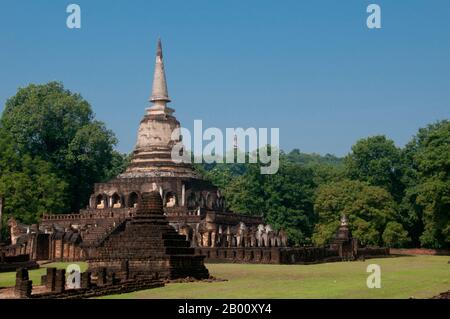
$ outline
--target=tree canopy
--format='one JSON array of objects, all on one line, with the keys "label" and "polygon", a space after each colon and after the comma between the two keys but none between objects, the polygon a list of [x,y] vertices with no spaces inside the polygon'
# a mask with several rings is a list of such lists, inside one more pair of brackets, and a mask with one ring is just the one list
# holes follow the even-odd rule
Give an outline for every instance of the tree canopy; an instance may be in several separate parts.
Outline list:
[{"label": "tree canopy", "polygon": [[406,160],[409,164],[405,182],[407,186],[406,193],[403,204],[412,220],[412,224],[416,223],[416,227],[412,227],[412,230],[422,230],[420,226],[423,225],[423,231],[420,235],[419,239],[422,246],[433,248],[438,248],[449,247],[450,243],[450,121],[444,120],[427,126],[427,127],[420,129],[418,133],[406,147],[404,151]]},{"label": "tree canopy", "polygon": [[361,139],[352,146],[352,151],[344,160],[347,175],[350,179],[368,182],[371,185],[385,188],[397,200],[401,200],[403,193],[403,185],[401,181],[402,175],[402,170],[401,151],[397,148],[392,140],[388,139],[383,135],[379,135]]},{"label": "tree canopy", "polygon": [[28,154],[21,154],[15,149],[13,141],[10,136],[0,132],[0,193],[5,200],[4,202],[5,222],[7,215],[11,215],[26,223],[33,223],[46,212],[56,212],[64,209],[68,184],[63,180],[57,176],[51,164],[37,157],[33,157]]},{"label": "tree canopy", "polygon": [[1,151],[0,191],[5,198],[5,212],[27,222],[36,221],[43,212],[55,213],[74,212],[86,205],[94,183],[103,180],[113,169],[115,155],[114,146],[117,141],[112,131],[108,130],[102,122],[95,120],[90,104],[78,94],[65,89],[61,83],[52,82],[42,85],[31,85],[19,89],[16,95],[7,100],[0,121],[1,142],[6,146]]},{"label": "tree canopy", "polygon": [[331,238],[339,224],[340,217],[345,214],[349,221],[350,228],[355,236],[364,244],[369,245],[382,245],[382,235],[388,222],[395,220],[396,208],[396,204],[391,195],[383,188],[376,186],[372,186],[365,182],[348,180],[341,181],[323,185],[318,188],[314,208],[318,218],[314,240],[316,244],[324,244]]}]

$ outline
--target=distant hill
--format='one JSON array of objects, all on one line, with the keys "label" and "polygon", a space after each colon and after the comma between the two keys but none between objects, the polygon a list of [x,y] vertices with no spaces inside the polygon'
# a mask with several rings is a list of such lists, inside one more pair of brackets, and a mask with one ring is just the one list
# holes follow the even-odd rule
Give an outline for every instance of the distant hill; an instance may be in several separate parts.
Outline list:
[{"label": "distant hill", "polygon": [[343,163],[343,158],[341,158],[331,154],[322,155],[315,153],[308,154],[306,153],[302,153],[299,149],[295,149],[290,152],[284,155],[289,162],[306,165],[307,166],[311,166],[323,164],[335,166],[341,166]]},{"label": "distant hill", "polygon": [[[295,149],[290,152],[285,154],[284,150],[280,152],[280,162],[289,162],[294,164],[298,164],[313,168],[313,167],[322,166],[343,167],[343,158],[330,154],[321,155],[316,153],[302,153],[299,149]],[[236,176],[241,175],[245,173],[247,169],[247,164],[231,163],[223,163],[219,164],[214,162],[209,164],[208,163],[194,164],[194,166],[198,171],[204,175],[209,173],[213,173],[219,171],[227,171],[229,175]]]}]

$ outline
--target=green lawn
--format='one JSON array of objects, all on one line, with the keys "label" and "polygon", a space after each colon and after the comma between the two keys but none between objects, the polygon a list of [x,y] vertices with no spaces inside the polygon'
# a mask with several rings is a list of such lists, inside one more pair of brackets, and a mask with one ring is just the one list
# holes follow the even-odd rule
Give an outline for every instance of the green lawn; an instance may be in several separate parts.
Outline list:
[{"label": "green lawn", "polygon": [[[68,262],[66,263],[58,262],[60,263],[53,263],[47,264],[43,266],[39,269],[29,271],[29,278],[33,281],[33,285],[40,285],[41,281],[41,276],[46,274],[46,267],[67,268],[68,265],[73,264]],[[15,272],[10,272],[6,273],[0,273],[0,287],[7,287],[15,285]],[[85,271],[87,268],[87,264],[82,262],[76,264],[80,265],[81,271]]]},{"label": "green lawn", "polygon": [[[235,264],[208,264],[207,266],[213,276],[229,280],[224,282],[211,282],[177,283],[169,284],[164,287],[125,294],[109,296],[103,298],[181,298],[185,299],[196,298],[407,298],[411,297],[420,298],[428,298],[450,289],[450,265],[448,256],[417,256],[409,257],[371,259],[364,262],[346,262],[310,265],[257,265]],[[381,289],[369,289],[366,285],[367,276],[366,267],[371,263],[381,265]],[[14,273],[0,274],[0,286],[10,286],[14,284]],[[45,273],[45,269],[30,271],[31,279],[35,282],[40,282],[40,275]],[[65,267],[68,263],[45,265],[50,266]],[[87,264],[81,263],[83,271]]]},{"label": "green lawn", "polygon": [[[450,268],[448,256],[419,256],[409,257],[370,259],[364,262],[345,262],[310,265],[257,265],[235,264],[208,264],[207,266],[213,276],[229,280],[225,282],[201,283],[183,283],[169,284],[164,287],[119,295],[107,296],[103,298],[180,298],[184,299],[199,298],[342,298],[428,298],[450,289]],[[372,263],[381,265],[381,289],[369,289],[366,285],[367,276],[366,267]]]}]

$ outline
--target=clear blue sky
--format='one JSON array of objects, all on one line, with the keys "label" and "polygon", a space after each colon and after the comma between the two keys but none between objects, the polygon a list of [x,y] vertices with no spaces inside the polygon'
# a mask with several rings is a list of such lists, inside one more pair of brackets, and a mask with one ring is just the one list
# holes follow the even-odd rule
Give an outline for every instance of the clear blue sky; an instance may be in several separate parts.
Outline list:
[{"label": "clear blue sky", "polygon": [[[133,149],[139,122],[144,113],[151,86],[156,39],[162,37],[171,104],[183,126],[191,129],[194,119],[203,119],[204,126],[227,127],[280,127],[280,146],[287,151],[297,147],[305,152],[331,153],[344,156],[357,139],[376,134],[386,134],[400,146],[404,145],[419,128],[434,121],[450,117],[450,1],[359,1],[311,1],[267,1],[261,0],[205,1],[25,1],[0,1],[0,96],[1,110],[7,98],[15,94],[18,87],[55,80],[62,81],[67,88],[80,94],[90,102],[98,118],[114,131],[119,139],[118,149],[126,153]],[[369,30],[366,26],[366,6],[375,2],[382,7],[382,30]],[[79,31],[66,28],[66,6],[71,3],[80,4],[82,12],[82,27]]]}]

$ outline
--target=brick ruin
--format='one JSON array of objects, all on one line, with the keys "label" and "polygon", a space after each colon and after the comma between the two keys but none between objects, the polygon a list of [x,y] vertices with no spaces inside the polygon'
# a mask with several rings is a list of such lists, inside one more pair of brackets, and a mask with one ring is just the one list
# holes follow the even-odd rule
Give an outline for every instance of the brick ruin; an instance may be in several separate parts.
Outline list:
[{"label": "brick ruin", "polygon": [[274,246],[270,247],[258,246],[228,247],[200,247],[196,248],[198,253],[206,256],[206,262],[253,263],[280,264],[307,264],[342,261],[345,260],[349,261],[361,258],[370,258],[390,255],[390,248],[359,247],[357,239],[353,237],[348,225],[347,219],[344,214],[341,220],[341,224],[332,239],[329,245],[325,247],[294,247]]},{"label": "brick ruin", "polygon": [[11,256],[5,256],[5,253],[2,251],[0,251],[0,272],[9,272],[14,271],[19,268],[35,269],[40,268],[38,264],[35,260],[31,260],[29,255],[28,254],[24,254]]},{"label": "brick ruin", "polygon": [[330,250],[336,250],[341,258],[345,260],[351,260],[358,256],[358,242],[356,238],[354,238],[349,228],[348,221],[345,215],[343,215],[341,221],[340,226],[335,234],[332,239],[330,246]]},{"label": "brick ruin", "polygon": [[144,193],[135,215],[131,218],[117,225],[113,231],[101,241],[85,248],[90,271],[96,272],[100,269],[105,269],[109,272],[114,272],[119,279],[127,279],[132,278],[143,279],[155,277],[172,279],[188,277],[193,277],[197,279],[204,279],[209,277],[209,273],[203,263],[204,256],[195,254],[194,250],[184,236],[177,233],[174,228],[170,226],[164,213],[162,199],[157,191]]},{"label": "brick ruin", "polygon": [[78,288],[68,287],[65,269],[47,268],[47,273],[41,277],[40,291],[33,293],[33,286],[26,268],[19,268],[16,273],[16,283],[14,289],[14,297],[41,299],[55,298],[72,299],[94,297],[108,294],[129,292],[137,290],[154,288],[164,286],[163,280],[191,277],[199,280],[209,278],[209,273],[203,262],[204,256],[195,254],[194,250],[184,236],[177,233],[174,228],[170,226],[164,213],[162,199],[158,191],[153,191],[148,193],[144,193],[134,216],[117,225],[103,240],[84,247],[89,268],[86,272],[79,274],[80,282]]},{"label": "brick ruin", "polygon": [[[193,249],[196,254],[206,256],[206,261],[276,263],[301,263],[335,258],[350,259],[363,252],[357,245],[356,239],[342,238],[335,238],[330,247],[324,248],[311,247],[305,248],[288,248],[287,234],[282,230],[276,231],[259,216],[246,216],[228,210],[225,199],[217,187],[199,176],[190,164],[172,161],[171,154],[173,146],[181,141],[181,137],[174,138],[171,133],[176,129],[180,128],[180,124],[173,114],[174,110],[166,105],[170,102],[167,88],[161,44],[158,42],[151,99],[152,106],[148,108],[139,126],[137,140],[130,165],[125,172],[108,182],[95,184],[93,193],[90,197],[88,207],[73,214],[44,215],[39,225],[22,225],[11,218],[9,225],[11,232],[11,245],[1,248],[5,256],[29,255],[31,260],[70,261],[86,260],[95,255],[94,250],[98,249],[99,256],[104,244],[113,246],[115,236],[124,227],[139,227],[131,221],[139,214],[139,208],[145,194],[156,190],[162,198],[163,213],[170,226],[187,240],[189,246],[182,249]],[[339,229],[340,236],[345,233],[344,229]],[[375,254],[375,250],[365,252]]]},{"label": "brick ruin", "polygon": [[77,287],[71,287],[67,285],[66,278],[66,273],[64,269],[48,268],[46,274],[41,277],[41,286],[33,286],[32,280],[29,280],[29,274],[27,268],[21,268],[16,271],[16,282],[12,293],[2,297],[5,298],[36,299],[76,299],[97,297],[106,295],[133,292],[133,291],[163,287],[164,283],[161,279],[150,277],[143,279],[116,279],[115,273],[103,271],[92,280],[93,275],[89,270],[80,274],[80,285]]}]

